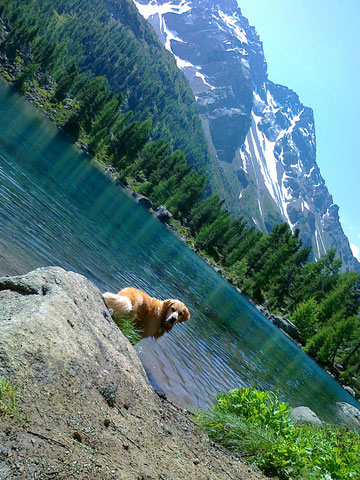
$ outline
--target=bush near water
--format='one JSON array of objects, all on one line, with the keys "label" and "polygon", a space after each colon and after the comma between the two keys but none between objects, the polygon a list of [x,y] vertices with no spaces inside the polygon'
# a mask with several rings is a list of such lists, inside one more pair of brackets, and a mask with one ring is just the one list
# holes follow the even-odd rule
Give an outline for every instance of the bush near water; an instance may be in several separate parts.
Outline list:
[{"label": "bush near water", "polygon": [[116,2],[93,0],[46,0],[42,1],[0,0],[0,50],[1,72],[40,107],[63,129],[84,145],[105,166],[113,165],[122,179],[130,183],[136,191],[149,197],[156,207],[164,203],[174,216],[174,223],[191,246],[218,264],[235,286],[276,314],[289,316],[300,329],[305,350],[360,393],[360,358],[359,275],[354,272],[341,273],[341,261],[332,249],[317,262],[309,263],[311,249],[302,245],[297,229],[293,234],[287,224],[277,225],[268,236],[249,226],[243,218],[233,219],[218,195],[212,195],[205,179],[208,154],[194,100],[188,85],[169,53],[163,50],[152,30],[138,14],[134,5],[129,1]]},{"label": "bush near water", "polygon": [[360,476],[360,434],[350,428],[333,425],[316,426],[295,424],[289,419],[290,407],[278,399],[277,395],[271,392],[263,392],[249,388],[233,389],[217,397],[215,406],[209,411],[197,413],[197,421],[212,439],[259,466],[266,475],[275,476],[282,480],[358,480]]}]

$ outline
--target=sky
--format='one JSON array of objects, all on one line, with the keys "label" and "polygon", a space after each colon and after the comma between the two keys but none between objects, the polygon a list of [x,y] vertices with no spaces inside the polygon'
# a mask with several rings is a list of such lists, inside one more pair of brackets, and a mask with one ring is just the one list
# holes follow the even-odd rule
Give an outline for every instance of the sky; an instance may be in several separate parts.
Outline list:
[{"label": "sky", "polygon": [[354,253],[360,261],[360,83],[360,0],[238,0],[242,13],[256,29],[261,37],[268,66],[268,76],[271,81],[287,86],[298,94],[301,102],[314,110],[317,145],[317,162],[326,184],[336,204],[340,207],[339,213],[342,226]]}]

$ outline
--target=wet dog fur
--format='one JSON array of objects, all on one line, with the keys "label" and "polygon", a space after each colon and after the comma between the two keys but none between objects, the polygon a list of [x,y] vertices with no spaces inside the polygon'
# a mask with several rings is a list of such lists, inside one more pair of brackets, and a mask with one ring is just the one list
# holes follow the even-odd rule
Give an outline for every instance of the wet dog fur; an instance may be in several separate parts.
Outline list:
[{"label": "wet dog fur", "polygon": [[149,337],[160,338],[165,332],[169,332],[175,324],[186,321],[190,319],[190,313],[184,303],[176,299],[167,299],[163,301],[152,297],[142,291],[132,287],[122,289],[117,295],[106,291],[103,295],[104,300],[108,308],[112,309],[115,322],[125,315],[129,315],[133,320],[142,337],[142,338]]}]

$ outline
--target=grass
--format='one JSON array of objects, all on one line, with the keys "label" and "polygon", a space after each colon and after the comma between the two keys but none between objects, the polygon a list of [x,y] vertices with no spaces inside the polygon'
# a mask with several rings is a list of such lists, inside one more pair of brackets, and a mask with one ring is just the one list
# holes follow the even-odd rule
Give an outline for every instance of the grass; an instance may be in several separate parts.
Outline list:
[{"label": "grass", "polygon": [[17,402],[19,395],[17,391],[13,385],[3,378],[0,378],[0,418],[14,418],[18,417],[20,411],[17,406]]},{"label": "grass", "polygon": [[133,345],[137,343],[142,338],[140,330],[136,326],[134,321],[132,317],[124,314],[124,315],[113,317],[115,322],[120,329],[124,335]]},{"label": "grass", "polygon": [[276,477],[281,480],[360,480],[360,434],[354,430],[346,427],[325,424],[320,426],[294,424],[289,418],[290,406],[279,401],[276,395],[271,392],[260,392],[251,388],[235,389],[217,397],[216,404],[210,411],[196,413],[197,421],[212,439],[251,462],[259,466],[266,475]]}]

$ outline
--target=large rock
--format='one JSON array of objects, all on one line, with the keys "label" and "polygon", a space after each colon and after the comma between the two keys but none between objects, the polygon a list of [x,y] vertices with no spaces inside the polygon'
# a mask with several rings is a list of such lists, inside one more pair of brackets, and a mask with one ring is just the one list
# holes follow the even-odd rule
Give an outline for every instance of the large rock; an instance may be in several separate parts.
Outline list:
[{"label": "large rock", "polygon": [[161,205],[162,206],[159,206],[154,214],[155,217],[159,220],[164,223],[168,222],[172,217],[171,211],[170,213],[165,206]]},{"label": "large rock", "polygon": [[153,206],[152,202],[147,198],[137,193],[133,192],[132,195],[135,199],[137,203],[144,207],[144,208],[148,210],[152,208]]},{"label": "large rock", "polygon": [[360,430],[360,410],[348,403],[344,402],[336,402],[337,410],[337,416],[340,421],[351,427],[357,429],[355,430]]},{"label": "large rock", "polygon": [[280,317],[273,315],[272,316],[271,320],[273,324],[282,330],[286,333],[292,338],[298,340],[299,340],[300,336],[300,333],[298,329],[295,324],[294,325],[291,321],[284,317]]},{"label": "large rock", "polygon": [[297,423],[304,424],[321,425],[322,423],[320,419],[317,416],[309,407],[304,406],[300,406],[292,409],[290,413],[290,418]]},{"label": "large rock", "polygon": [[356,393],[354,389],[349,386],[343,386],[344,390],[346,391],[355,398],[356,398]]},{"label": "large rock", "polygon": [[[0,412],[0,480],[44,480],[50,478],[85,480],[125,480],[169,478],[173,479],[238,478],[247,470],[236,459],[220,450],[213,450],[205,436],[198,432],[191,419],[184,411],[160,400],[151,387],[135,351],[112,320],[102,298],[100,291],[83,276],[56,267],[38,269],[24,276],[0,278],[0,377],[5,377],[18,389],[20,413],[18,418],[10,420]],[[250,478],[263,478],[253,472]]]},{"label": "large rock", "polygon": [[262,305],[256,305],[257,309],[276,326],[286,333],[290,337],[295,340],[300,340],[300,332],[296,325],[289,320],[285,317],[280,317],[275,315],[270,312]]}]

